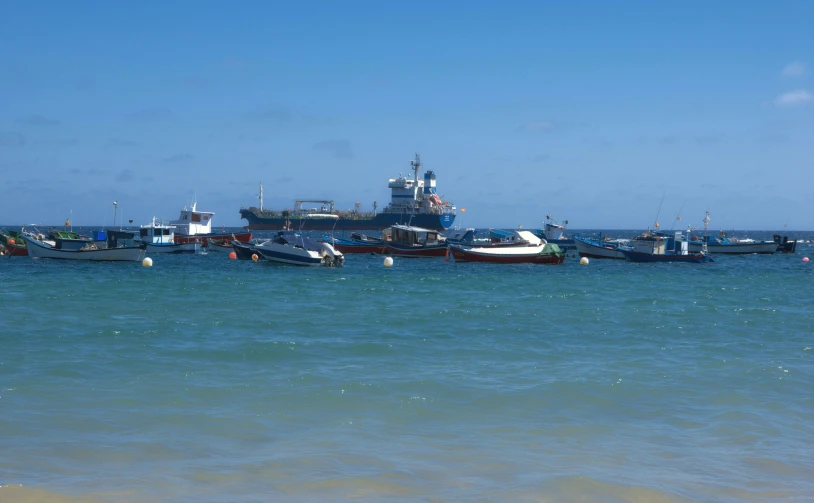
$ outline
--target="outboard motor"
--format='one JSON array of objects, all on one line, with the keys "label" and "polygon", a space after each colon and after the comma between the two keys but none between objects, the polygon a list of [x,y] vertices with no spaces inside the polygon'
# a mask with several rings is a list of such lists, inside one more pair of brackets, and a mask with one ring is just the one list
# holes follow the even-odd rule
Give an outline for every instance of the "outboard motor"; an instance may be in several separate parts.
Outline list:
[{"label": "outboard motor", "polygon": [[327,265],[340,266],[344,263],[344,255],[340,252],[335,249],[331,244],[327,243],[322,243],[320,249],[320,254]]}]

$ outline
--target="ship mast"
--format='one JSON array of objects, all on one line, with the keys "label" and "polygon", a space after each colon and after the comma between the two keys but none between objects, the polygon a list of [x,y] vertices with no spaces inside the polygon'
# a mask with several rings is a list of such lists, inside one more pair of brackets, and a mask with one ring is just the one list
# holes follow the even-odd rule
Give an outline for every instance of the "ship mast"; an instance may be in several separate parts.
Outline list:
[{"label": "ship mast", "polygon": [[421,163],[419,154],[417,152],[415,155],[415,160],[410,162],[411,166],[414,171],[414,179],[415,183],[413,191],[418,191],[420,198],[414,199],[415,208],[417,211],[420,204],[420,200],[423,199],[423,192],[418,190],[418,171],[421,167]]},{"label": "ship mast", "polygon": [[411,166],[414,171],[414,179],[417,187],[418,183],[418,171],[421,167],[421,163],[419,154],[416,153],[415,156],[415,160],[414,160],[410,162]]},{"label": "ship mast", "polygon": [[259,187],[259,207],[260,211],[263,211],[263,189],[262,182],[261,180]]}]

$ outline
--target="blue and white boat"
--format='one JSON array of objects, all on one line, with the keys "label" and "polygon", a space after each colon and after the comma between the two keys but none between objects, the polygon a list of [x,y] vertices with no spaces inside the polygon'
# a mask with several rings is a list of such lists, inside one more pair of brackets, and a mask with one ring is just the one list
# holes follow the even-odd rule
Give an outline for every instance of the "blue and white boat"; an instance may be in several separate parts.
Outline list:
[{"label": "blue and white boat", "polygon": [[192,254],[201,252],[202,247],[202,243],[197,241],[191,241],[178,244],[175,240],[174,226],[156,222],[155,216],[150,224],[140,226],[139,237],[141,242],[145,247],[148,253],[173,253],[177,254],[188,253]]},{"label": "blue and white boat", "polygon": [[319,243],[293,231],[279,231],[276,237],[255,246],[253,250],[261,254],[266,259],[270,261],[301,266],[318,266],[322,265],[333,266],[341,266],[344,262],[344,255],[328,243]]}]

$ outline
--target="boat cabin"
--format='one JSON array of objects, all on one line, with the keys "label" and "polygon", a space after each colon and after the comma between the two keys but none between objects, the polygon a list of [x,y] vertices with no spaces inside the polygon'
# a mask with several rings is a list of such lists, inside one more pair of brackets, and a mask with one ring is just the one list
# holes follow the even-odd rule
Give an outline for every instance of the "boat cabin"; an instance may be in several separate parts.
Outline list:
[{"label": "boat cabin", "polygon": [[190,210],[185,206],[181,212],[178,220],[169,221],[170,225],[174,226],[178,233],[182,235],[191,236],[202,234],[211,234],[211,223],[214,212],[204,212],[196,210],[196,202],[193,202]]},{"label": "boat cabin", "polygon": [[156,219],[154,217],[151,224],[140,226],[139,237],[143,243],[154,244],[174,244],[174,226],[166,225],[160,223],[156,223]]},{"label": "boat cabin", "polygon": [[382,232],[386,241],[410,247],[437,246],[444,243],[445,239],[438,231],[417,227],[402,225],[394,225]]},{"label": "boat cabin", "polygon": [[646,254],[657,255],[675,254],[676,255],[689,255],[688,243],[684,238],[682,231],[677,231],[673,236],[662,232],[654,233],[648,232],[641,236],[632,239],[633,251]]}]

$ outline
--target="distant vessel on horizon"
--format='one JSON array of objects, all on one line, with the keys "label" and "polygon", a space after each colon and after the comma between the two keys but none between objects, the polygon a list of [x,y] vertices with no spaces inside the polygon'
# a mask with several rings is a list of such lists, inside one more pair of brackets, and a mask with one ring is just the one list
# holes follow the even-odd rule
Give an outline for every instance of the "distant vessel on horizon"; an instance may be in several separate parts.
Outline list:
[{"label": "distant vessel on horizon", "polygon": [[[259,196],[259,207],[240,208],[241,218],[248,220],[247,228],[254,230],[279,230],[283,229],[312,230],[382,230],[396,224],[410,225],[433,230],[445,230],[450,228],[455,220],[456,210],[455,205],[438,197],[436,189],[436,178],[433,171],[427,170],[424,174],[423,180],[418,178],[418,172],[422,165],[418,153],[415,159],[410,162],[415,177],[408,178],[400,174],[398,178],[390,179],[388,186],[391,190],[391,202],[381,212],[376,212],[376,202],[372,212],[363,212],[359,210],[359,202],[354,210],[346,211],[335,210],[334,200],[296,200],[293,210],[269,210],[263,208],[263,190],[261,182]],[[320,208],[303,208],[304,203],[318,203]]]}]

